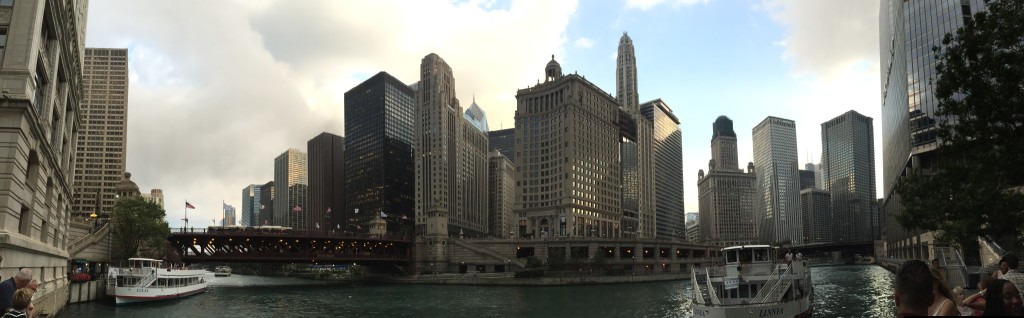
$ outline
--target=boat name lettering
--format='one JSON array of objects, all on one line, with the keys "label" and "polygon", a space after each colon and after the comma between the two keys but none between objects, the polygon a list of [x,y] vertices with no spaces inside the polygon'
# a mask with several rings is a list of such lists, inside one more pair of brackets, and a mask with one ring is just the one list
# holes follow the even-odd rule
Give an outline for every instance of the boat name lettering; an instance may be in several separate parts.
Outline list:
[{"label": "boat name lettering", "polygon": [[781,308],[769,308],[771,309],[766,309],[760,310],[759,318],[760,317],[767,317],[779,315],[783,314],[783,309]]},{"label": "boat name lettering", "polygon": [[149,292],[149,290],[144,288],[137,288],[136,287],[135,292],[140,292],[144,293]]}]

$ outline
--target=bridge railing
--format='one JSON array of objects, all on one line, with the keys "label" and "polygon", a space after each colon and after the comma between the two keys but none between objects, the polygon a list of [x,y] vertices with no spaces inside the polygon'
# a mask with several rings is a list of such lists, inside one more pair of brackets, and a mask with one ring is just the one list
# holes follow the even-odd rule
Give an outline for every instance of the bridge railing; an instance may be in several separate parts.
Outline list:
[{"label": "bridge railing", "polygon": [[305,230],[285,229],[277,228],[273,229],[251,228],[207,229],[209,228],[170,228],[171,235],[178,234],[228,235],[260,236],[277,237],[283,236],[294,237],[320,237],[343,238],[375,239],[401,241],[413,241],[413,237],[390,234],[376,235],[366,233],[358,233],[346,231],[320,230]]}]

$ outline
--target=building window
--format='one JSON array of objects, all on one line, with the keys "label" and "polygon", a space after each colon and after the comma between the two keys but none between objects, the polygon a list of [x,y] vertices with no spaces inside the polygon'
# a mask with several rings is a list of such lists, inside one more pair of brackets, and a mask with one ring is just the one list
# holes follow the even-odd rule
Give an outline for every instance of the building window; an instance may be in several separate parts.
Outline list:
[{"label": "building window", "polygon": [[0,7],[9,7],[13,6],[13,0],[0,0]]},{"label": "building window", "polygon": [[[0,29],[0,63],[2,63],[4,54],[5,53],[6,45],[7,34],[8,30],[6,29]],[[4,0],[0,0],[0,5],[2,5],[2,1]],[[8,0],[9,3],[10,0]]]}]

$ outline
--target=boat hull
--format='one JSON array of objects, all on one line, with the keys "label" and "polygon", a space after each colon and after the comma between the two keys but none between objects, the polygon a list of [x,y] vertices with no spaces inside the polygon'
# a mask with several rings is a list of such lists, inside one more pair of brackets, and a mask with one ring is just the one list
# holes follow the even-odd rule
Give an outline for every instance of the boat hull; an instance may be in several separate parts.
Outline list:
[{"label": "boat hull", "polygon": [[112,295],[115,299],[117,304],[124,304],[153,301],[181,298],[201,293],[207,291],[207,282],[192,285],[176,287],[114,287],[114,292]]},{"label": "boat hull", "polygon": [[714,306],[694,305],[693,310],[693,317],[724,318],[748,317],[765,318],[789,318],[793,317],[797,318],[810,317],[812,312],[811,301],[811,297],[807,297],[793,301],[768,305],[727,306]]}]

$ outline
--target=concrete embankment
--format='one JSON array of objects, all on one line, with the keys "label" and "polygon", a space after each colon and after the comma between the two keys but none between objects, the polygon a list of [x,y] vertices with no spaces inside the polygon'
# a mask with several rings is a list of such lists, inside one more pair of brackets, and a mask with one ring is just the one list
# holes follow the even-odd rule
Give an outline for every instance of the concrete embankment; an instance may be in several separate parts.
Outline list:
[{"label": "concrete embankment", "polygon": [[106,298],[106,279],[100,279],[91,281],[79,283],[74,283],[70,284],[69,293],[69,303],[77,303],[93,301]]},{"label": "concrete embankment", "polygon": [[526,286],[560,286],[581,285],[618,284],[682,280],[691,278],[689,274],[677,273],[610,276],[589,276],[585,275],[575,276],[570,275],[551,277],[529,278],[514,278],[506,274],[455,274],[423,275],[404,277],[385,277],[381,276],[350,279],[344,280],[404,284],[460,285]]}]

